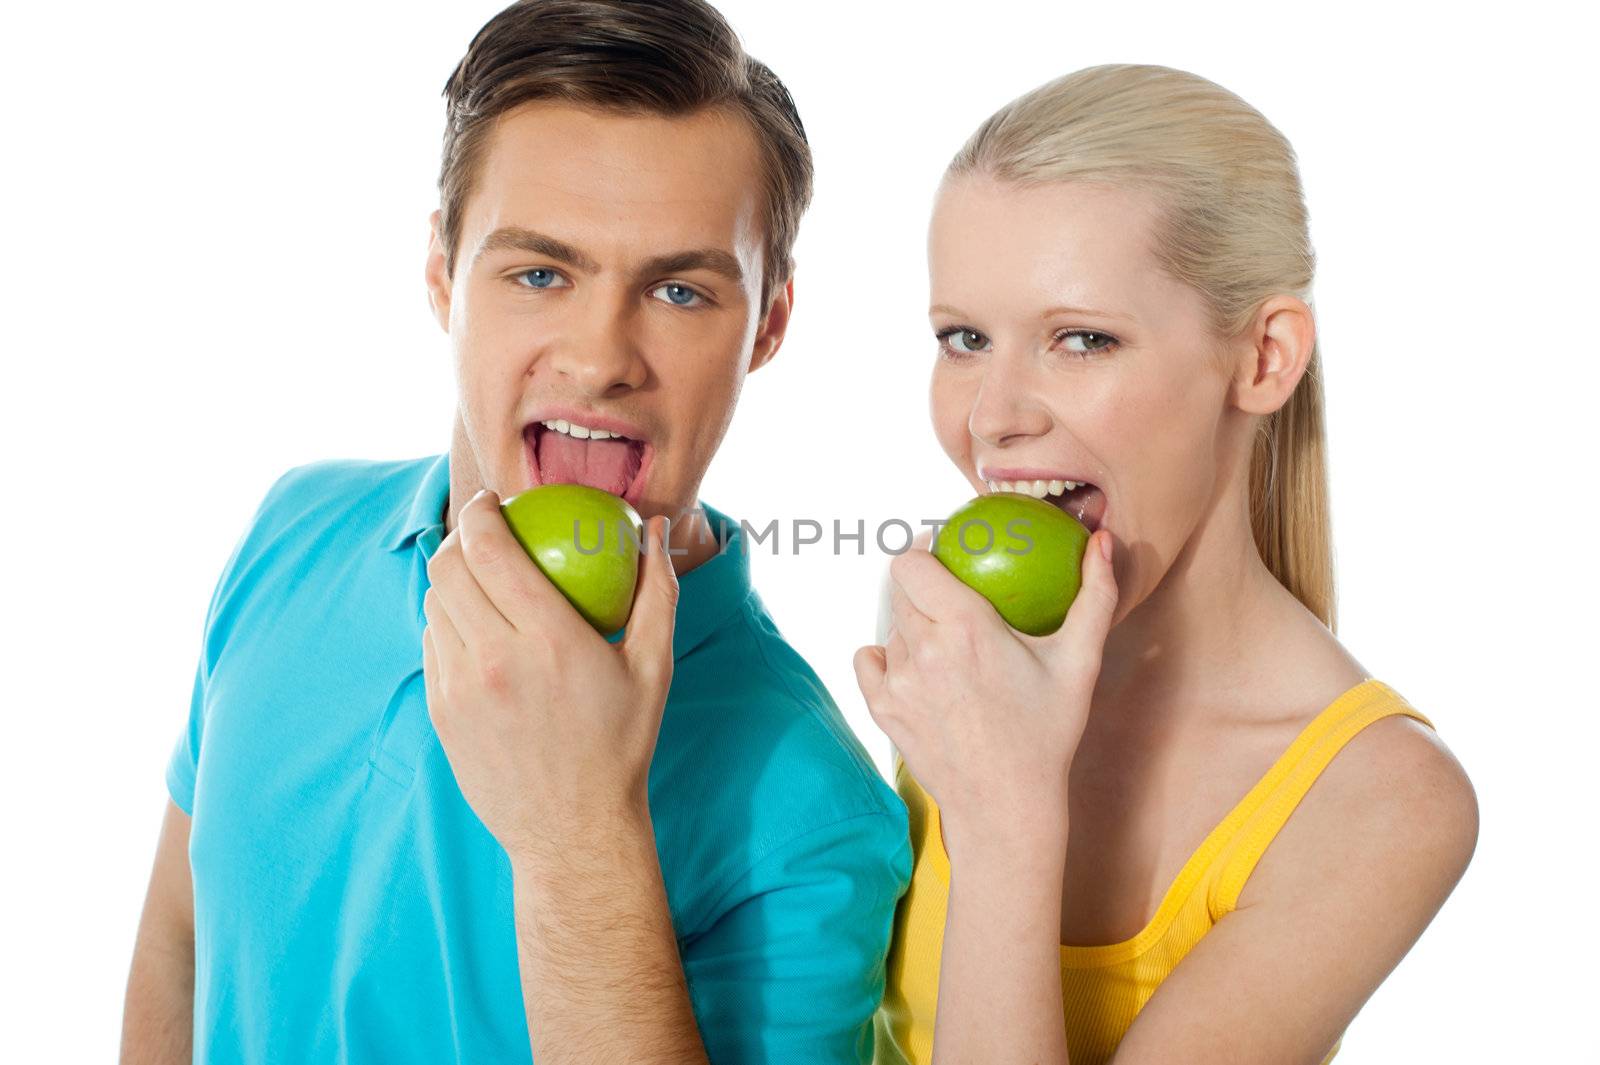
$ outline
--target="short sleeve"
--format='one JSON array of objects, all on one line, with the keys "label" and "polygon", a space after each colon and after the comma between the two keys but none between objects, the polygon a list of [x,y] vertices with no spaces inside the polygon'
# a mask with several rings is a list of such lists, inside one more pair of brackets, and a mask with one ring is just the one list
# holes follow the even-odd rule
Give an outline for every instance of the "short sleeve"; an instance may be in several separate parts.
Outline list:
[{"label": "short sleeve", "polygon": [[886,957],[896,903],[910,881],[911,847],[903,807],[861,814],[804,834],[763,857],[729,891],[713,924],[682,944],[682,955],[692,1001],[711,1065],[785,1065],[796,1061],[826,1065],[864,1065],[872,1055],[872,1019],[883,993]]},{"label": "short sleeve", "polygon": [[203,714],[206,666],[202,653],[202,661],[197,664],[188,719],[185,727],[180,735],[167,765],[166,778],[167,787],[174,803],[186,814],[192,816],[195,781],[198,763]]},{"label": "short sleeve", "polygon": [[194,793],[200,758],[205,717],[207,684],[226,634],[217,624],[228,600],[237,593],[243,562],[252,551],[259,538],[263,515],[285,490],[293,476],[306,467],[294,467],[278,478],[269,489],[234,547],[217,580],[206,612],[187,719],[167,764],[166,783],[173,802],[188,815],[193,816]]}]

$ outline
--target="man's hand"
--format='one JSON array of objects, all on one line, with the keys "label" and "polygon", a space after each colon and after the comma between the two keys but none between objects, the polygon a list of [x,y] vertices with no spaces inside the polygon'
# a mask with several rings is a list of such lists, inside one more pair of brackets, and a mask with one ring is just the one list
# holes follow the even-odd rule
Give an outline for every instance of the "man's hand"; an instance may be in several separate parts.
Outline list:
[{"label": "man's hand", "polygon": [[652,518],[647,532],[643,570],[624,640],[613,646],[595,631],[538,569],[509,531],[494,493],[485,489],[462,508],[457,527],[446,537],[428,564],[431,587],[424,598],[423,662],[429,714],[466,800],[516,863],[541,861],[619,820],[648,823],[646,783],[673,669],[672,642],[679,586],[664,545],[665,518]]},{"label": "man's hand", "polygon": [[540,1063],[625,1060],[704,1065],[706,1060],[680,960],[648,809],[647,780],[673,670],[672,642],[679,585],[666,549],[666,520],[653,517],[647,530],[644,569],[623,641],[613,646],[596,633],[528,558],[503,521],[497,496],[487,490],[474,497],[429,563],[430,589],[425,595],[424,672],[430,715],[464,796],[511,858],[519,965],[531,1051]]}]

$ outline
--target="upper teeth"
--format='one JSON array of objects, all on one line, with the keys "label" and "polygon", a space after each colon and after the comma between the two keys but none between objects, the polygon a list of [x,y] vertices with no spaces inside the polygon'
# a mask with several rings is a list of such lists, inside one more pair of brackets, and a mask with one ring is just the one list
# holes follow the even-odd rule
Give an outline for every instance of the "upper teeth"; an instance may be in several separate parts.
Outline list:
[{"label": "upper teeth", "polygon": [[990,492],[1014,492],[1031,495],[1037,498],[1044,498],[1048,496],[1060,495],[1080,487],[1087,482],[1077,482],[1069,480],[1050,480],[1016,481],[986,480],[985,482]]},{"label": "upper teeth", "polygon": [[570,422],[564,419],[545,420],[539,423],[546,427],[578,439],[591,439],[602,440],[615,437],[622,438],[622,434],[600,429],[591,428]]}]

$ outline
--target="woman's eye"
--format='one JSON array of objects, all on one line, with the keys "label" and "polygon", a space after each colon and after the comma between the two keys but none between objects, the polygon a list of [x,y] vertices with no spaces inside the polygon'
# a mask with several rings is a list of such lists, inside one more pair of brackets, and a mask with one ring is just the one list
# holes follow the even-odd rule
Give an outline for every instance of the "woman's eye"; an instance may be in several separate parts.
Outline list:
[{"label": "woman's eye", "polygon": [[940,331],[937,336],[942,343],[956,353],[965,354],[973,354],[988,346],[988,340],[984,335],[974,330],[962,328],[954,328]]},{"label": "woman's eye", "polygon": [[663,300],[677,306],[695,306],[694,300],[704,300],[697,291],[678,283],[665,283],[652,290],[652,294],[657,293],[664,293]]},{"label": "woman's eye", "polygon": [[1111,335],[1088,330],[1074,329],[1060,334],[1059,339],[1066,343],[1067,350],[1077,353],[1084,354],[1105,350],[1115,346],[1119,342]]},{"label": "woman's eye", "polygon": [[536,268],[517,274],[517,280],[529,288],[543,289],[565,287],[561,282],[565,281],[561,274],[549,268]]}]

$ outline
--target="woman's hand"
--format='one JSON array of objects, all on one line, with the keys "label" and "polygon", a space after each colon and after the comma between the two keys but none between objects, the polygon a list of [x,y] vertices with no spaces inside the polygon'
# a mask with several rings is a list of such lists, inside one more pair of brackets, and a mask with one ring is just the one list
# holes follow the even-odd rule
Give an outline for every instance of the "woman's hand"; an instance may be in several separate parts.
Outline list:
[{"label": "woman's hand", "polygon": [[966,586],[925,549],[926,535],[891,563],[889,635],[885,645],[862,646],[853,657],[857,679],[873,718],[894,743],[913,775],[939,806],[947,845],[953,855],[968,846],[996,845],[1013,854],[1040,839],[1064,849],[1068,773],[1086,722],[1118,596],[1108,534],[1102,530],[1091,538],[1083,559],[1082,586],[1061,628],[1049,636],[1033,637],[1010,628],[981,594]]}]

